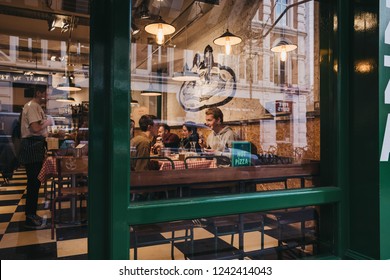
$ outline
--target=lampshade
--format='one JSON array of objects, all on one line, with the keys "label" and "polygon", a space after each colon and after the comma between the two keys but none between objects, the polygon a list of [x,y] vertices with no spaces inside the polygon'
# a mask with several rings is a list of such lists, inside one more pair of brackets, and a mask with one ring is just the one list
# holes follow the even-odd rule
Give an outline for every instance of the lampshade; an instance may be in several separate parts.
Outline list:
[{"label": "lampshade", "polygon": [[71,77],[67,76],[69,77],[65,77],[66,81],[63,83],[58,84],[58,87],[57,85],[56,89],[64,91],[80,91],[82,87],[76,84],[72,81]]},{"label": "lampshade", "polygon": [[297,47],[297,45],[288,43],[289,42],[284,41],[280,41],[277,45],[272,48],[271,49],[272,52],[284,52],[282,51],[289,52],[295,50]]},{"label": "lampshade", "polygon": [[196,72],[190,71],[187,64],[185,64],[185,65],[182,72],[174,72],[172,79],[172,80],[179,81],[184,81],[182,82],[189,81],[195,81],[200,80],[200,77],[198,73]]},{"label": "lampshade", "polygon": [[135,106],[135,107],[139,106],[139,102],[136,100],[131,98],[131,106]]},{"label": "lampshade", "polygon": [[288,42],[281,40],[277,45],[272,48],[271,47],[271,51],[276,53],[280,53],[280,57],[281,61],[286,61],[287,56],[287,52],[289,52],[295,50],[297,47],[297,45],[288,43]]},{"label": "lampshade", "polygon": [[156,35],[156,40],[158,44],[163,44],[165,35],[169,35],[175,32],[175,27],[167,23],[163,20],[161,16],[160,16],[157,21],[151,23],[146,25],[145,27],[145,31],[151,34]]},{"label": "lampshade", "polygon": [[225,46],[225,50],[226,54],[230,54],[231,50],[231,46],[241,43],[242,41],[241,37],[237,36],[233,34],[227,29],[227,31],[213,41],[215,45]]},{"label": "lampshade", "polygon": [[76,102],[74,101],[76,100],[72,97],[68,97],[66,98],[60,98],[56,99],[57,102],[70,103]]},{"label": "lampshade", "polygon": [[154,89],[152,83],[150,83],[149,88],[145,90],[141,91],[141,95],[146,96],[158,96],[162,95],[161,91]]}]

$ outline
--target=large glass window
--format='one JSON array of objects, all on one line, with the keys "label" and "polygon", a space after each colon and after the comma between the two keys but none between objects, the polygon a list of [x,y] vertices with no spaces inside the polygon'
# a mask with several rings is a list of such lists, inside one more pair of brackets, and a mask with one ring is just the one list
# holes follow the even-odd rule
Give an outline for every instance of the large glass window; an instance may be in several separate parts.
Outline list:
[{"label": "large glass window", "polygon": [[[316,181],[311,178],[318,176],[319,147],[319,112],[315,110],[314,103],[319,104],[319,79],[312,78],[319,73],[318,44],[312,39],[319,26],[308,19],[318,20],[317,4],[308,2],[292,8],[289,1],[262,2],[244,5],[234,1],[232,8],[205,2],[184,1],[179,5],[160,4],[147,6],[150,18],[141,18],[140,10],[145,11],[145,6],[134,4],[131,23],[141,31],[132,34],[131,63],[131,115],[135,128],[131,143],[133,170],[157,175],[154,180],[162,186],[158,172],[174,169],[193,169],[180,187],[180,191],[170,188],[157,198],[175,197],[273,190],[316,186]],[[275,175],[269,177],[255,172],[251,178],[252,186],[239,187],[240,169],[266,167],[275,171]],[[172,32],[159,41],[156,28],[155,35],[152,27],[155,20],[154,15],[159,15],[172,28]],[[216,178],[214,183],[193,180],[197,175],[198,169]],[[148,126],[144,117],[149,114],[155,116],[155,127]],[[286,174],[284,167],[297,166],[296,174]],[[177,172],[164,172],[171,184]],[[225,183],[235,179],[223,174],[230,172],[236,177],[236,182]],[[137,188],[139,182],[133,179],[131,188]],[[310,171],[301,172],[305,166],[311,166]],[[273,25],[278,19],[280,24]]]}]

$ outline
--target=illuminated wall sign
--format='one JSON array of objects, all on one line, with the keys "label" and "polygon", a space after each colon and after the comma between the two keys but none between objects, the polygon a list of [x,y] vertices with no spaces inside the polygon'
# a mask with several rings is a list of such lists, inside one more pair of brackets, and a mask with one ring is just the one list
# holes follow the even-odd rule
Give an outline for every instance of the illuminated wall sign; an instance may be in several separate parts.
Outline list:
[{"label": "illuminated wall sign", "polygon": [[48,79],[47,76],[41,75],[26,75],[19,73],[1,73],[0,71],[0,81],[5,82],[17,83],[34,84],[42,84],[44,85],[48,83]]},{"label": "illuminated wall sign", "polygon": [[236,167],[241,166],[250,166],[251,164],[251,143],[246,141],[233,141],[232,144],[232,166]]}]

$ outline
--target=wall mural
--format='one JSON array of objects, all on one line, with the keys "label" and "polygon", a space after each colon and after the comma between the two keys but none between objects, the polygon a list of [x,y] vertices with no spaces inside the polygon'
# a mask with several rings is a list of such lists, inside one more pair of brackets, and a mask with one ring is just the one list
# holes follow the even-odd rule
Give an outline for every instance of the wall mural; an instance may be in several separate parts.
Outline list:
[{"label": "wall mural", "polygon": [[202,62],[200,55],[196,54],[194,57],[193,64],[191,71],[199,73],[201,79],[197,81],[184,82],[177,94],[177,99],[182,108],[186,111],[195,112],[211,107],[224,105],[230,102],[236,94],[236,76],[234,72],[230,67],[221,65],[214,61],[212,48],[209,44],[204,51],[204,59]]}]

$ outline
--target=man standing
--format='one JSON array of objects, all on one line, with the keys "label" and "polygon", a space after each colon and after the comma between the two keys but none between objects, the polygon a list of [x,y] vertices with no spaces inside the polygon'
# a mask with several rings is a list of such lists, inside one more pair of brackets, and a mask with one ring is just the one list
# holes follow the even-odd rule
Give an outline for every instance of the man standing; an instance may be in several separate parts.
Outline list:
[{"label": "man standing", "polygon": [[21,117],[21,132],[20,163],[25,166],[27,177],[27,190],[25,210],[26,217],[25,224],[25,228],[37,229],[42,227],[42,218],[36,214],[37,208],[39,188],[40,188],[40,182],[37,177],[41,169],[45,157],[46,147],[45,137],[47,136],[47,127],[55,124],[52,118],[46,118],[41,105],[45,103],[46,97],[46,86],[36,86],[34,90],[34,95],[31,101],[30,101],[24,105]]},{"label": "man standing", "polygon": [[[151,145],[153,137],[157,135],[158,124],[153,121],[157,119],[157,117],[153,115],[142,115],[139,121],[139,125],[142,132],[138,135],[132,138],[130,143],[131,149],[131,157],[149,157],[150,155]],[[150,165],[150,161],[146,159],[142,159],[140,160],[136,160],[132,161],[132,169],[136,171],[140,171],[147,170],[151,169]]]},{"label": "man standing", "polygon": [[213,107],[206,110],[205,115],[206,113],[206,125],[212,130],[207,139],[206,144],[201,138],[198,143],[204,148],[208,149],[207,153],[222,154],[226,148],[232,148],[232,141],[238,140],[238,137],[234,131],[230,127],[223,124],[223,114],[221,110],[217,107]]}]

